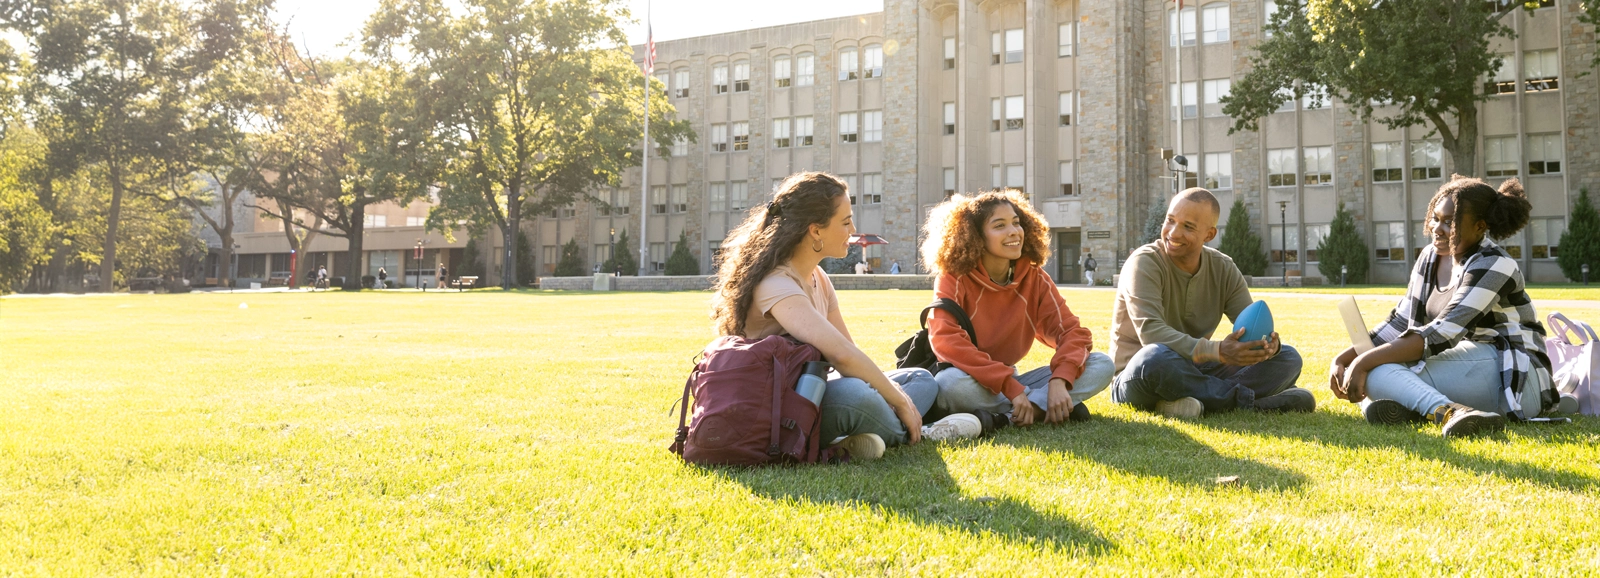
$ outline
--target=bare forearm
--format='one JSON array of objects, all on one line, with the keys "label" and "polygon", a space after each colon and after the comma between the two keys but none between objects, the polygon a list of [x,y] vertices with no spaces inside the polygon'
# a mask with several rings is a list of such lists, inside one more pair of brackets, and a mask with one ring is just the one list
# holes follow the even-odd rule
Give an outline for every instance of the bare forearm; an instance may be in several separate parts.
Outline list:
[{"label": "bare forearm", "polygon": [[1405,363],[1417,361],[1422,359],[1425,345],[1423,338],[1415,333],[1395,340],[1356,356],[1352,367],[1364,372],[1368,372],[1381,365],[1389,363]]}]

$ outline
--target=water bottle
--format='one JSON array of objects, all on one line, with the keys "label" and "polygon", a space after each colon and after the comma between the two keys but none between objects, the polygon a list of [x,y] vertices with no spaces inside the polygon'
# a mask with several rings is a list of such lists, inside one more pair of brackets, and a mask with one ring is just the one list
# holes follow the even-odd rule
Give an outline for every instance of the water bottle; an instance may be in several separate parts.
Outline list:
[{"label": "water bottle", "polygon": [[806,362],[803,371],[795,387],[797,393],[819,406],[825,393],[826,387],[826,377],[831,365],[825,361]]}]

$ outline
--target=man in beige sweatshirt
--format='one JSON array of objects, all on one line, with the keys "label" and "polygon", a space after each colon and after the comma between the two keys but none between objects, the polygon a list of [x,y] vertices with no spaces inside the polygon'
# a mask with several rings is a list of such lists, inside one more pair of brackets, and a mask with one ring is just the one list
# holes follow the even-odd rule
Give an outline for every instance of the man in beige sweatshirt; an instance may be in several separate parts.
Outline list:
[{"label": "man in beige sweatshirt", "polygon": [[1113,401],[1172,416],[1194,418],[1207,411],[1216,412],[1239,408],[1269,411],[1314,411],[1316,398],[1307,390],[1293,387],[1301,372],[1303,362],[1296,350],[1281,343],[1276,332],[1267,340],[1240,342],[1238,333],[1217,341],[1211,339],[1224,313],[1231,321],[1253,302],[1243,275],[1227,255],[1204,245],[1215,237],[1221,207],[1213,194],[1202,188],[1191,188],[1171,199],[1159,240],[1136,249],[1123,267],[1114,304],[1111,354],[1118,373],[1111,386]]}]

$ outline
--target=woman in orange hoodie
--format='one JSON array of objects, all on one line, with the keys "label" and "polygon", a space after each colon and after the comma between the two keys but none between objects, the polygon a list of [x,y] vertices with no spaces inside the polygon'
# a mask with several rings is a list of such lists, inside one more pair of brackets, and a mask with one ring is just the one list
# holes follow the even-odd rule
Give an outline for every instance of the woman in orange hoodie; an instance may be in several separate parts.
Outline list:
[{"label": "woman in orange hoodie", "polygon": [[[1088,419],[1089,412],[1082,402],[1107,388],[1116,370],[1108,355],[1092,352],[1092,334],[1069,309],[1051,277],[1039,266],[1049,258],[1048,223],[1017,191],[1007,190],[969,196],[959,195],[936,207],[928,222],[922,257],[937,272],[935,297],[957,302],[970,318],[977,342],[944,310],[932,310],[928,323],[931,344],[937,358],[952,366],[935,375],[940,387],[935,407],[948,413],[968,413],[980,410],[993,414],[1009,414],[1015,425]],[[1018,375],[1015,365],[1026,356],[1035,340],[1055,350],[1049,365]]]}]

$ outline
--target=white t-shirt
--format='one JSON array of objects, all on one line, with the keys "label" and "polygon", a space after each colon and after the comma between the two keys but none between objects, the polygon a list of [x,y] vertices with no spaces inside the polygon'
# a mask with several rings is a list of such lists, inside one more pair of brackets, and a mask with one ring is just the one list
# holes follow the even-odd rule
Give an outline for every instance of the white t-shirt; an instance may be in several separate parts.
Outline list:
[{"label": "white t-shirt", "polygon": [[865,262],[858,262],[855,266],[855,274],[866,274],[869,268]]}]

